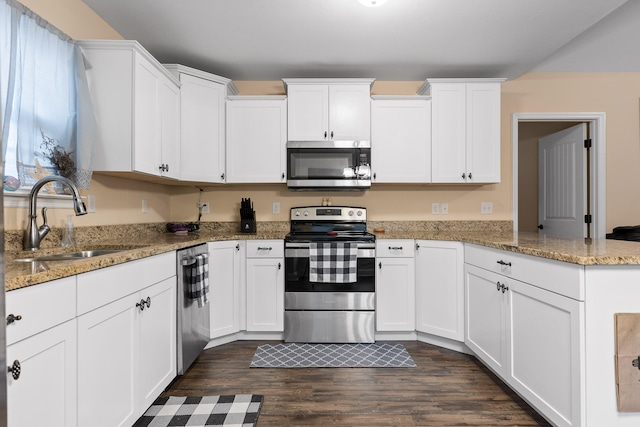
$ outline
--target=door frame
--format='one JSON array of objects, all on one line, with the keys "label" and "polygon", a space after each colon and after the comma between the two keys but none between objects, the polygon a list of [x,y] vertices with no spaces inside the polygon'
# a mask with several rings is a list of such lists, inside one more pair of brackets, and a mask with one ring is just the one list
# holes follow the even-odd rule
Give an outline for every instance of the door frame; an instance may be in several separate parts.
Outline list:
[{"label": "door frame", "polygon": [[591,126],[591,138],[593,142],[591,150],[590,172],[591,186],[590,191],[591,211],[594,217],[592,232],[592,238],[605,238],[606,232],[606,113],[588,112],[543,113],[513,113],[512,118],[512,207],[514,232],[518,232],[518,123],[523,122],[586,122]]}]

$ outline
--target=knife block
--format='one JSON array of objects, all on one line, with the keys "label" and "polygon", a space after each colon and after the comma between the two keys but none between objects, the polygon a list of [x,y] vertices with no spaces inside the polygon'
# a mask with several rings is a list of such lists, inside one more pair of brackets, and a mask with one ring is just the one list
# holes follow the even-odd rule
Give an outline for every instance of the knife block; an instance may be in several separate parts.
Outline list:
[{"label": "knife block", "polygon": [[241,227],[240,232],[245,233],[255,233],[257,232],[256,223],[255,219],[241,219]]}]

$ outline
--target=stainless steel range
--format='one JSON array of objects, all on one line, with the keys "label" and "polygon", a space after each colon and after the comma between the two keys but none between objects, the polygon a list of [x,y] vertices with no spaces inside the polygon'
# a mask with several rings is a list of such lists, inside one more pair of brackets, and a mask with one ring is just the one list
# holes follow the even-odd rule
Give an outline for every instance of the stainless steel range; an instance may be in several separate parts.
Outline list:
[{"label": "stainless steel range", "polygon": [[291,208],[291,229],[285,240],[285,323],[284,338],[286,342],[345,343],[361,342],[375,342],[375,236],[366,231],[366,208],[337,206],[314,206]]}]

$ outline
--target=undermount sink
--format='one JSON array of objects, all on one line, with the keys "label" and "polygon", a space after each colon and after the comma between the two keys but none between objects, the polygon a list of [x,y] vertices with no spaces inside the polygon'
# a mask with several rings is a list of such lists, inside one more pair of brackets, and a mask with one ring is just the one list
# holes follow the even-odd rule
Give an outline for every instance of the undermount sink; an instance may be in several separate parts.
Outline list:
[{"label": "undermount sink", "polygon": [[86,250],[62,253],[20,258],[6,260],[10,262],[27,262],[50,261],[54,261],[75,260],[88,258],[121,252],[128,249],[100,249],[96,250]]}]

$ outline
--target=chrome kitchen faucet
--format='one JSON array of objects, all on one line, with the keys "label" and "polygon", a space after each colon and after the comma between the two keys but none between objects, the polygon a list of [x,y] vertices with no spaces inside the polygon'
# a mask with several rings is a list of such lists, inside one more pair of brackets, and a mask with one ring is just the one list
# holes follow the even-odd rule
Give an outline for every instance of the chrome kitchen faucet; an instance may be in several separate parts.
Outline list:
[{"label": "chrome kitchen faucet", "polygon": [[47,207],[42,208],[43,226],[37,227],[37,195],[40,189],[48,182],[57,181],[67,186],[72,190],[73,194],[74,209],[76,216],[87,214],[86,208],[80,197],[78,188],[72,181],[64,177],[51,175],[43,178],[36,182],[32,188],[29,197],[29,215],[27,229],[24,235],[23,246],[23,250],[36,250],[40,248],[40,243],[49,232],[50,228],[47,223],[46,213]]}]

